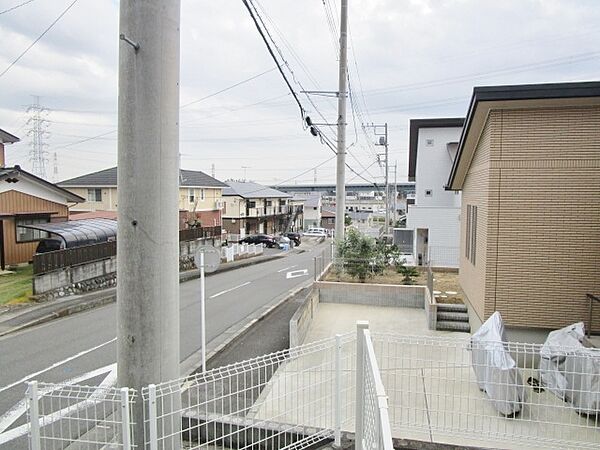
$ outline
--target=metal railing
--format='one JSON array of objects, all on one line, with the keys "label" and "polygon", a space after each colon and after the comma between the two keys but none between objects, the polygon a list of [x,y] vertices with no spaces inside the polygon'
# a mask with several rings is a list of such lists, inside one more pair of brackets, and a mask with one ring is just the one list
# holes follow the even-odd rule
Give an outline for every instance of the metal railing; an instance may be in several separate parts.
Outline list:
[{"label": "metal railing", "polygon": [[120,389],[111,387],[109,383],[96,387],[42,383],[34,382],[28,383],[27,397],[30,448],[33,450],[65,448],[74,442],[78,443],[78,448],[106,448],[128,450],[136,448],[132,410],[136,397],[135,391],[125,388]]},{"label": "metal railing", "polygon": [[322,250],[320,254],[313,258],[314,272],[314,281],[320,281],[330,267],[334,258],[335,249],[332,241],[331,245]]},{"label": "metal railing", "polygon": [[356,420],[355,449],[360,450],[374,449],[383,450],[393,450],[393,445],[388,410],[387,397],[380,373],[367,322],[359,322],[357,330],[357,351]]},{"label": "metal railing", "polygon": [[85,448],[131,448],[137,446],[152,450],[182,446],[188,449],[234,448],[239,449],[301,449],[326,440],[339,444],[342,431],[355,432],[357,449],[390,449],[392,436],[408,440],[486,447],[597,448],[600,437],[600,349],[553,346],[551,355],[542,351],[542,345],[505,342],[475,343],[470,339],[441,336],[409,336],[369,332],[367,323],[359,323],[356,332],[270,354],[173,381],[146,387],[136,401],[144,401],[144,436],[133,436],[131,411],[137,398],[134,390],[110,388],[110,379],[98,387],[88,387],[30,383],[27,395],[29,436],[32,450],[63,448],[74,442]]},{"label": "metal railing", "polygon": [[[339,437],[341,427],[350,427],[353,415],[354,338],[348,334],[223,367],[171,382],[150,386],[142,390],[142,396],[147,405],[145,409],[146,449],[176,448],[183,440],[187,449],[212,449],[216,446],[240,449],[260,448],[267,449],[303,448],[326,438]],[[164,427],[180,417],[183,422],[181,434],[163,433]],[[176,410],[171,404],[174,393],[181,393],[181,410]]]},{"label": "metal railing", "polygon": [[[562,370],[540,371],[540,355],[541,345],[509,342],[497,342],[475,345],[470,340],[445,337],[419,337],[377,333],[372,333],[373,343],[390,406],[389,413],[393,436],[416,440],[482,447],[510,446],[552,448],[597,448],[600,437],[600,349],[554,348],[568,362]],[[491,350],[500,350],[503,354],[500,359],[514,366],[500,370],[497,365],[498,353]],[[564,388],[561,393],[548,385],[552,378],[560,379]],[[478,374],[488,377],[488,386],[484,388]],[[576,403],[586,398],[585,410]]]},{"label": "metal railing", "polygon": [[[33,256],[33,274],[40,274],[49,272],[63,268],[91,262],[110,258],[116,256],[117,252],[117,245],[116,241],[111,241],[71,248],[45,253],[37,254]],[[204,238],[221,238],[221,226],[189,229],[179,231],[179,241],[181,242],[194,240]]]},{"label": "metal railing", "polygon": [[455,246],[428,246],[428,254],[427,261],[423,261],[423,264],[427,264],[433,267],[458,268],[460,260],[460,248]]},{"label": "metal railing", "polygon": [[109,258],[114,257],[117,251],[117,245],[116,241],[110,241],[101,243],[88,245],[39,254],[33,255],[33,274],[40,274],[50,272],[62,268]]},{"label": "metal railing", "polygon": [[600,303],[600,298],[594,295],[588,293],[586,296],[589,301],[589,315],[587,329],[587,334],[588,338],[591,337],[592,330],[593,324],[593,306],[594,302],[596,302]]}]

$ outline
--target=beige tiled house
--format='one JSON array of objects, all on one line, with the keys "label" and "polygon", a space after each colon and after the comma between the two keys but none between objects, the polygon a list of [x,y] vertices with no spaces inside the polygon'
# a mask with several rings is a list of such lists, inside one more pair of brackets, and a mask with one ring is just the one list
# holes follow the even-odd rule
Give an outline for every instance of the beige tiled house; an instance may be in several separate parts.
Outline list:
[{"label": "beige tiled house", "polygon": [[[585,294],[600,294],[600,82],[588,82],[475,88],[447,189],[462,190],[460,254],[460,282],[468,301],[475,328],[495,311],[500,311],[507,325],[514,329],[552,329],[583,320],[589,328],[589,303]],[[592,322],[592,330],[600,333],[600,304],[596,304]]]},{"label": "beige tiled house", "polygon": [[[221,225],[221,215],[223,204],[222,195],[225,184],[200,171],[187,170],[181,169],[180,174],[179,203],[180,217],[180,229],[186,228],[186,222],[192,220],[198,220],[205,226],[209,227]],[[73,208],[71,212],[113,211],[117,211],[117,166],[103,170],[84,175],[57,183],[61,187],[67,189],[77,195],[87,200]]]}]

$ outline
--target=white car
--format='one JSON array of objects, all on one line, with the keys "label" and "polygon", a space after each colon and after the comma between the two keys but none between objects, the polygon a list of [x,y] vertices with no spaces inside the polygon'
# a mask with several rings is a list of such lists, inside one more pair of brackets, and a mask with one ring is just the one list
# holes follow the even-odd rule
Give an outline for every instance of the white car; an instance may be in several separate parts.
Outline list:
[{"label": "white car", "polygon": [[315,237],[325,237],[327,236],[327,232],[325,228],[318,228],[314,227],[316,228],[310,228],[305,232],[303,234],[304,236]]}]

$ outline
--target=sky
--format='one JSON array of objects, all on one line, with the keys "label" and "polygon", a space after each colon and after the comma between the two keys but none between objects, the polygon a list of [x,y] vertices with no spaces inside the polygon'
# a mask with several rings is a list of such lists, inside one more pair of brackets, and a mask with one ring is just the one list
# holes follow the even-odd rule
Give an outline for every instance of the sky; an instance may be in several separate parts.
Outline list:
[{"label": "sky", "polygon": [[[377,158],[383,151],[371,129],[363,129],[362,123],[389,124],[389,166],[397,165],[397,181],[406,181],[408,168],[408,120],[417,118],[465,116],[473,86],[597,80],[600,55],[597,45],[600,34],[599,0],[349,0],[349,73],[352,101],[348,108],[348,160],[347,182],[382,182],[384,171]],[[181,41],[180,144],[181,168],[213,172],[221,180],[245,178],[270,185],[335,181],[335,154],[305,129],[297,107],[241,0],[181,0]],[[23,140],[6,148],[7,162],[31,170],[28,108],[38,95],[47,123],[47,179],[57,181],[114,166],[117,158],[118,2],[111,0],[76,0],[72,7],[22,58],[0,77],[0,127]],[[313,122],[334,123],[338,114],[336,98],[299,93],[304,90],[337,91],[339,0],[252,0],[281,53],[285,72]],[[31,0],[19,8],[3,12],[28,0],[0,0],[0,74],[62,13],[74,0]],[[335,142],[335,128],[323,127],[324,133]]]}]

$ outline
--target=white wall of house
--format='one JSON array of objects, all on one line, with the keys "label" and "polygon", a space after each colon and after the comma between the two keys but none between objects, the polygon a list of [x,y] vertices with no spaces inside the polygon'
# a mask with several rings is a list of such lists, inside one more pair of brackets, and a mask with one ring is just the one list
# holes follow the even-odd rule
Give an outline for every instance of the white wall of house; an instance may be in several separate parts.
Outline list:
[{"label": "white wall of house", "polygon": [[432,265],[444,267],[459,267],[460,217],[461,194],[443,189],[451,170],[462,128],[458,127],[448,128],[419,128],[417,159],[415,176],[416,186],[415,205],[408,206],[406,229],[415,229],[414,240],[414,251],[415,261],[425,264],[430,261]]},{"label": "white wall of house", "polygon": [[[408,211],[406,228],[415,230],[414,245],[415,262],[419,262],[419,254],[421,254],[423,264],[430,261],[433,266],[459,268],[460,217],[461,208],[449,207],[417,207],[411,204]],[[428,230],[420,233],[427,235],[427,242],[423,242],[419,237],[418,230]]]},{"label": "white wall of house", "polygon": [[453,127],[451,128],[423,128],[419,129],[416,171],[415,175],[416,187],[416,205],[425,207],[438,206],[444,207],[453,206],[460,207],[461,203],[460,194],[450,191],[446,191],[444,187],[448,179],[456,152],[456,145],[447,145],[459,141],[462,128]]},{"label": "white wall of house", "polygon": [[312,227],[321,227],[322,202],[322,198],[319,196],[314,196],[307,199],[304,204],[303,225],[304,230],[307,230]]}]

